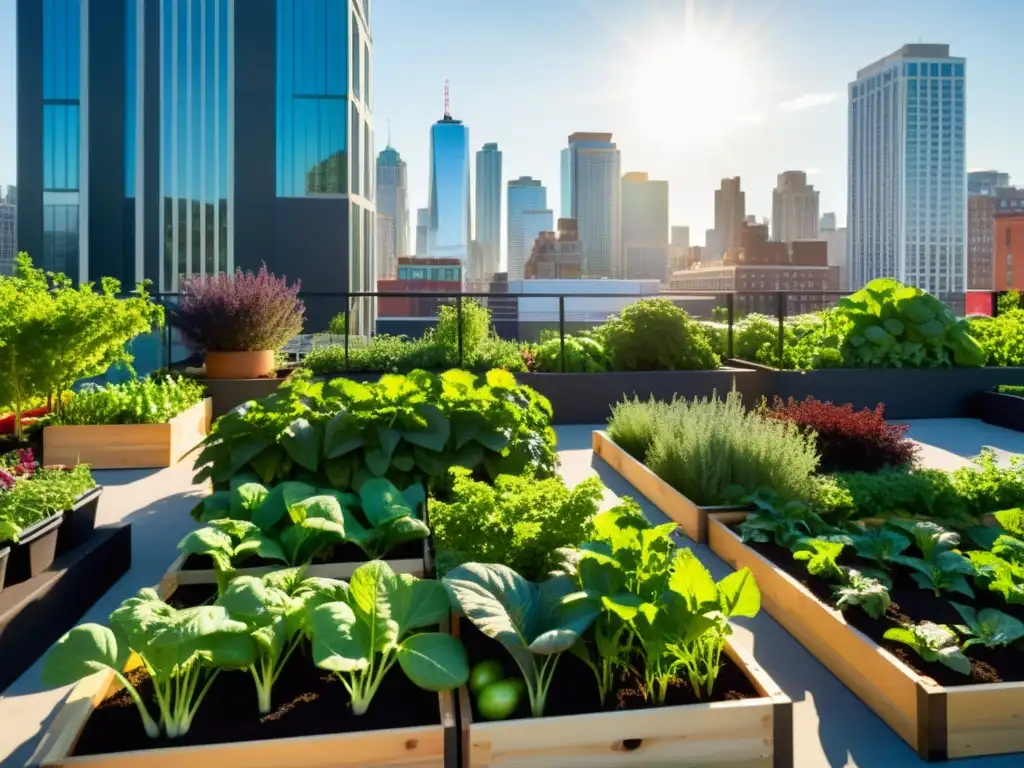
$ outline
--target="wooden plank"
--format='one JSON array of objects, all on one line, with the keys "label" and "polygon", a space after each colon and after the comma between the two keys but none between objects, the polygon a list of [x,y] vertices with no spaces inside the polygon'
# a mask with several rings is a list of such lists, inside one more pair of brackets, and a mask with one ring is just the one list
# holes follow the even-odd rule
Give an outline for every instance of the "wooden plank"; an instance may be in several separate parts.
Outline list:
[{"label": "wooden plank", "polygon": [[[160,581],[175,585],[196,584],[217,584],[217,571],[210,569],[182,570],[184,557],[178,557]],[[305,577],[320,577],[346,580],[350,579],[355,570],[367,561],[357,562],[312,564],[305,568]],[[424,577],[424,559],[409,559],[385,560],[395,573],[409,574],[420,578]],[[287,567],[283,563],[263,566],[237,569],[233,572],[232,577],[244,575],[259,576]]]},{"label": "wooden plank", "polygon": [[198,442],[196,435],[208,431],[212,402],[207,398],[163,424],[98,425],[92,426],[48,426],[43,429],[44,454],[48,464],[61,464],[69,466],[86,463],[97,469],[161,468],[173,465],[188,450],[179,450],[179,445],[190,443],[188,451]]},{"label": "wooden plank", "polygon": [[948,758],[954,758],[1024,752],[1024,682],[982,684],[944,688],[947,709],[946,716]]},{"label": "wooden plank", "polygon": [[928,678],[921,677],[862,633],[846,623],[841,613],[823,604],[801,584],[748,547],[721,521],[712,517],[709,523],[709,544],[712,551],[735,568],[748,567],[753,573],[761,590],[763,607],[822,663],[912,746],[918,749],[918,689],[940,692],[941,688]]}]

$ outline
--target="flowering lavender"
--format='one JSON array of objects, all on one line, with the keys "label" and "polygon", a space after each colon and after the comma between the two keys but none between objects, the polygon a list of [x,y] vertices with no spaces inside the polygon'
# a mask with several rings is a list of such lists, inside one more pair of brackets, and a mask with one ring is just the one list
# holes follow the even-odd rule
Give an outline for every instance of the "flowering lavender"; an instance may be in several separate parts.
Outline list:
[{"label": "flowering lavender", "polygon": [[172,315],[171,322],[178,327],[190,342],[208,351],[244,351],[277,350],[302,330],[305,308],[298,296],[300,281],[289,287],[284,277],[277,278],[263,265],[258,273],[236,271],[234,275],[223,273],[212,276],[190,278],[183,281],[180,306]]}]

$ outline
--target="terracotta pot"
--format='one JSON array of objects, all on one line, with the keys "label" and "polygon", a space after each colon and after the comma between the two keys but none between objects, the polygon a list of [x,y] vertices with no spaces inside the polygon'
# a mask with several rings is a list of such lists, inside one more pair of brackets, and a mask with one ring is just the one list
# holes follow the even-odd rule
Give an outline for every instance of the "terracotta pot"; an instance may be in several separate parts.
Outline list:
[{"label": "terracotta pot", "polygon": [[260,350],[258,351],[222,352],[206,351],[206,377],[213,379],[253,379],[265,377],[275,371],[275,350]]}]

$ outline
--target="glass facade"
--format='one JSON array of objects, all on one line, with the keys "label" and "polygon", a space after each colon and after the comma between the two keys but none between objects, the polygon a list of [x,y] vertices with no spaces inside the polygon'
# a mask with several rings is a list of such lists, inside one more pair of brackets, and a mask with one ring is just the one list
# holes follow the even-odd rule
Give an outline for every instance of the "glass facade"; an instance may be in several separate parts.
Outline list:
[{"label": "glass facade", "polygon": [[229,246],[229,181],[231,177],[229,93],[231,6],[230,0],[161,0],[161,133],[160,162],[164,255],[160,290],[176,291],[182,277],[192,274],[206,274],[232,270],[234,266]]},{"label": "glass facade", "polygon": [[81,140],[81,0],[41,0],[43,7],[42,73],[43,219],[42,251],[37,262],[45,268],[65,273],[76,279],[80,278]]},{"label": "glass facade", "polygon": [[347,125],[348,57],[347,34],[348,0],[277,0],[277,193],[281,198],[323,194],[339,194],[347,192]]},{"label": "glass facade", "polygon": [[436,123],[431,127],[430,140],[429,204],[430,218],[428,233],[428,256],[440,258],[457,258],[467,264],[469,256],[470,230],[470,184],[468,128],[459,121],[447,118]]}]

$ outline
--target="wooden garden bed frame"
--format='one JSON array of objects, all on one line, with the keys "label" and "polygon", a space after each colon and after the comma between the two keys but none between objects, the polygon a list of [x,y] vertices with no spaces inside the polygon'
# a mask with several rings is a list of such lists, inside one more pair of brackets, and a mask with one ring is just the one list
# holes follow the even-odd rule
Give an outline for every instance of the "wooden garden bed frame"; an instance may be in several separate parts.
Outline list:
[{"label": "wooden garden bed frame", "polygon": [[735,568],[749,567],[761,590],[762,604],[766,611],[924,758],[930,761],[964,757],[1024,752],[1024,728],[1020,727],[1024,704],[1024,682],[943,686],[928,677],[918,674],[866,635],[847,623],[840,612],[826,605],[795,579],[742,542],[730,526],[744,521],[747,512],[713,514],[709,522],[709,545],[713,552]]}]

